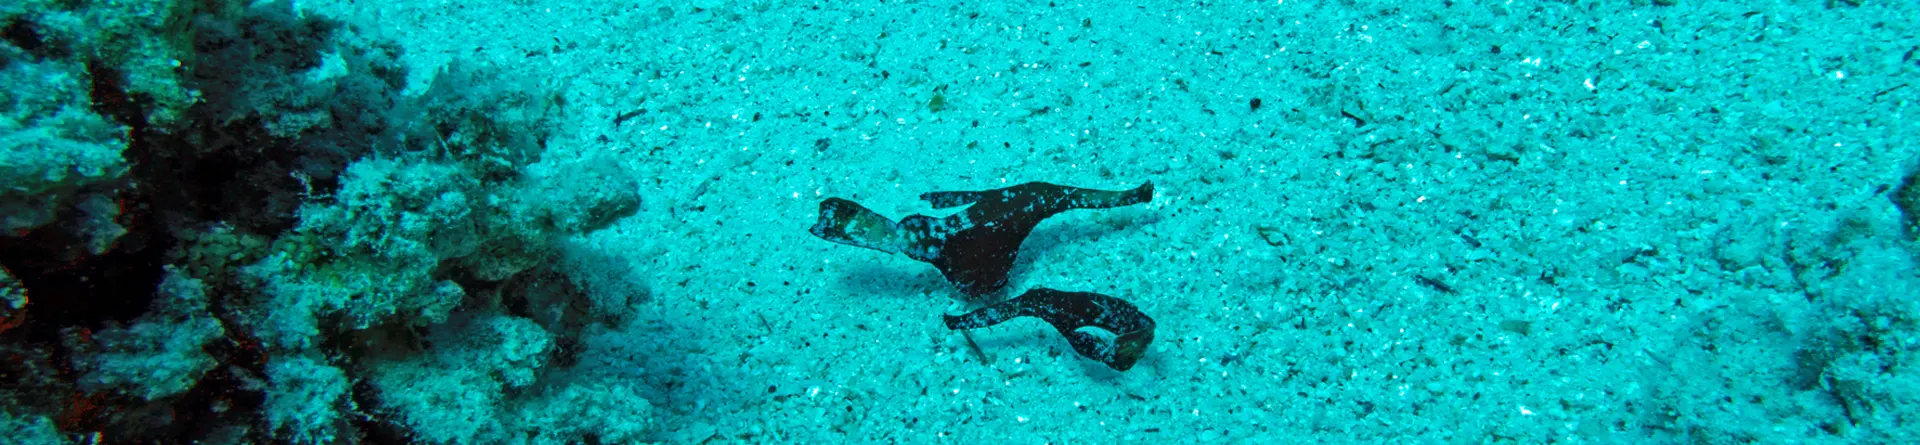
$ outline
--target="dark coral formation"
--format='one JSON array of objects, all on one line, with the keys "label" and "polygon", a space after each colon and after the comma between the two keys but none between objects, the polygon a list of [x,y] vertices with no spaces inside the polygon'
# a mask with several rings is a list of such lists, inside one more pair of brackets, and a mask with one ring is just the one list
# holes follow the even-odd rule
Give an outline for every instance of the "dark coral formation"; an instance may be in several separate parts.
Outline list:
[{"label": "dark coral formation", "polygon": [[[400,47],[361,37],[347,24],[295,11],[288,2],[133,0],[121,2],[29,2],[0,8],[0,156],[0,318],[0,404],[0,430],[27,425],[6,443],[30,443],[86,434],[106,443],[486,443],[524,432],[548,442],[586,441],[589,426],[563,434],[498,427],[502,420],[577,410],[540,397],[591,397],[625,407],[636,419],[606,440],[624,442],[645,426],[645,401],[626,393],[568,389],[516,398],[506,396],[573,362],[574,346],[591,326],[621,324],[621,310],[588,296],[555,261],[561,238],[602,227],[637,210],[637,187],[618,171],[582,174],[542,160],[559,103],[557,92],[486,67],[445,69],[421,95],[403,95]],[[492,397],[492,403],[440,406],[420,401],[453,395]],[[470,421],[463,430],[428,421],[440,411]],[[480,340],[431,342],[436,337]]]}]

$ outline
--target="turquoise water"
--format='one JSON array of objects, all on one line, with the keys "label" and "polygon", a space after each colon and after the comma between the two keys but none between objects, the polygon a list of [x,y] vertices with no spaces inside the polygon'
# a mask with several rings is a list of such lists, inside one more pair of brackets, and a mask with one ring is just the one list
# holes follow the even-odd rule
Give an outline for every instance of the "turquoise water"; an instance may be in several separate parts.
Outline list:
[{"label": "turquoise water", "polygon": [[[1911,443],[1920,432],[1920,244],[1920,126],[1910,121],[1920,89],[1920,7],[1912,2],[1047,2],[464,2],[315,0],[294,5],[304,15],[342,19],[358,38],[393,42],[394,93],[413,98],[528,90],[553,94],[519,102],[480,99],[514,136],[540,127],[538,157],[462,155],[463,139],[397,139],[397,149],[341,159],[338,191],[313,190],[281,232],[238,224],[231,232],[326,246],[332,256],[241,249],[231,272],[178,272],[206,282],[208,312],[251,307],[224,331],[256,331],[265,355],[257,417],[215,416],[237,440],[614,443]],[[1059,213],[1026,237],[1004,290],[969,299],[933,267],[904,255],[837,244],[811,234],[824,199],[849,199],[887,218],[955,213],[920,200],[922,192],[996,189],[1033,181],[1115,191],[1153,182],[1150,203]],[[961,333],[940,320],[1039,287],[1125,299],[1154,320],[1154,341],[1126,372],[1080,356],[1046,321],[1025,318]],[[124,423],[64,421],[59,410],[16,400],[8,424],[74,441],[95,429],[137,438]],[[313,73],[381,58],[323,49]],[[314,272],[308,261],[367,262],[355,272]],[[220,366],[187,366],[188,382],[236,364],[211,352]],[[136,395],[148,384],[124,380],[104,390]],[[76,358],[79,376],[108,368]]]}]

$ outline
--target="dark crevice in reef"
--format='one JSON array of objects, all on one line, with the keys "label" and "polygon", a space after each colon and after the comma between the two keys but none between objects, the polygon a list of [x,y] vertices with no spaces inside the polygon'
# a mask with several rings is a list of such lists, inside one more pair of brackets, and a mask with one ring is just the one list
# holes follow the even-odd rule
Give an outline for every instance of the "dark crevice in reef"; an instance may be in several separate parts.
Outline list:
[{"label": "dark crevice in reef", "polygon": [[[61,326],[80,326],[97,327],[108,321],[126,322],[145,312],[152,301],[154,288],[162,278],[162,257],[171,242],[162,233],[128,233],[115,248],[99,255],[78,255],[66,248],[75,242],[66,239],[69,235],[58,230],[38,230],[26,236],[15,238],[0,238],[0,262],[26,289],[32,289],[32,321],[19,328],[33,333],[32,340],[52,340]],[[149,240],[127,240],[144,235]]]},{"label": "dark crevice in reef", "polygon": [[286,144],[267,135],[253,119],[223,124],[196,120],[175,134],[156,136],[155,146],[165,147],[136,157],[135,176],[154,190],[154,201],[165,206],[169,223],[181,227],[204,221],[220,221],[241,232],[274,236],[294,227],[298,200],[291,200],[310,185],[318,193],[338,186],[332,178],[310,179],[305,185],[286,166],[295,160],[292,150],[284,148]]},{"label": "dark crevice in reef", "polygon": [[[352,415],[348,420],[352,425],[354,431],[360,432],[359,443],[375,445],[397,445],[418,443],[407,429],[392,422],[391,417],[382,415]],[[356,379],[352,384],[349,397],[360,408],[381,406],[378,390],[374,388],[372,383],[364,379]]]},{"label": "dark crevice in reef", "polygon": [[[136,178],[134,187],[122,187],[117,193],[119,213],[114,222],[128,230],[99,255],[84,250],[88,243],[80,235],[52,224],[18,237],[0,237],[0,265],[20,281],[23,288],[32,290],[32,322],[21,328],[28,333],[26,340],[46,344],[58,344],[60,328],[72,326],[98,328],[107,322],[126,322],[145,312],[152,302],[154,291],[163,276],[164,253],[174,245],[174,239],[157,225],[150,205],[143,193],[152,188],[140,186]],[[129,128],[129,157],[148,147],[145,136],[150,131],[137,102],[122,89],[121,72],[95,64],[88,64],[90,95],[95,110]],[[74,221],[83,219],[82,210],[68,206],[56,220]]]},{"label": "dark crevice in reef", "polygon": [[1902,215],[1903,223],[1910,238],[1920,239],[1920,166],[1916,166],[1914,170],[1904,177],[1900,183],[1892,190],[1889,197]]}]

